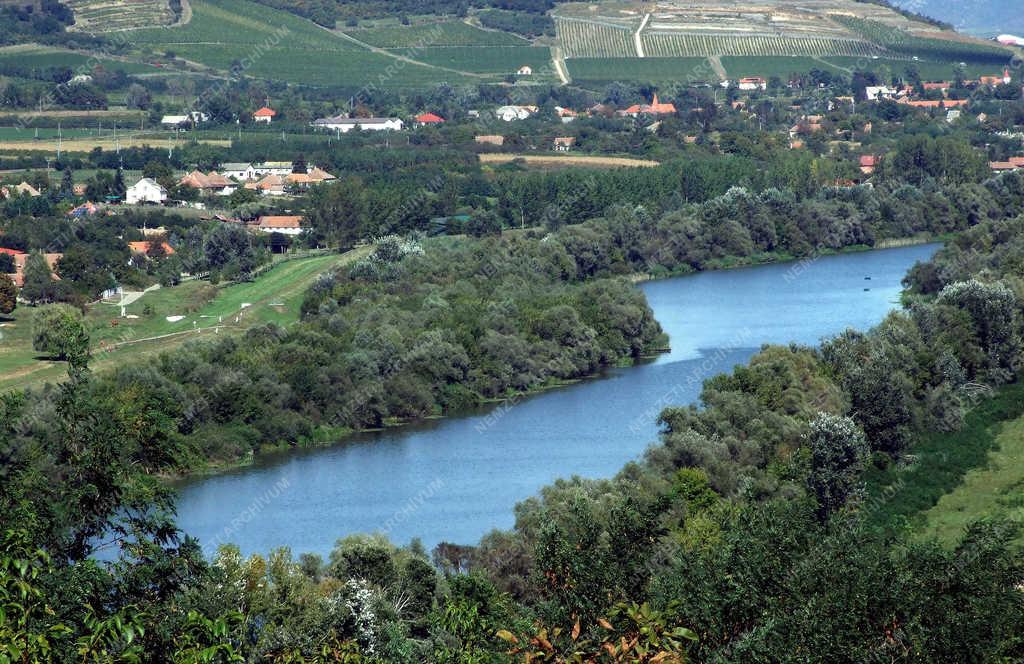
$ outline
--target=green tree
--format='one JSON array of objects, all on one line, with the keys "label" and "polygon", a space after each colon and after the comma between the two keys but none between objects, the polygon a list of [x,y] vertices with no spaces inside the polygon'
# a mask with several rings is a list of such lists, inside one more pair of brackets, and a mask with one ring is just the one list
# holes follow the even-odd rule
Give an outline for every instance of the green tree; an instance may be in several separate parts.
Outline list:
[{"label": "green tree", "polygon": [[34,350],[68,362],[73,366],[84,366],[89,356],[89,337],[82,320],[81,314],[75,309],[67,305],[59,304],[40,309],[34,314],[32,328]]},{"label": "green tree", "polygon": [[24,270],[24,280],[21,293],[23,298],[33,304],[51,302],[54,298],[55,292],[51,269],[45,257],[40,253],[33,253],[27,259]]},{"label": "green tree", "polygon": [[0,274],[0,314],[4,315],[9,314],[15,310],[17,303],[17,289],[12,279],[6,274]]},{"label": "green tree", "polygon": [[811,423],[806,439],[811,455],[811,469],[808,479],[808,485],[818,502],[820,519],[824,520],[844,505],[856,486],[869,454],[869,449],[863,433],[852,419],[821,412]]}]

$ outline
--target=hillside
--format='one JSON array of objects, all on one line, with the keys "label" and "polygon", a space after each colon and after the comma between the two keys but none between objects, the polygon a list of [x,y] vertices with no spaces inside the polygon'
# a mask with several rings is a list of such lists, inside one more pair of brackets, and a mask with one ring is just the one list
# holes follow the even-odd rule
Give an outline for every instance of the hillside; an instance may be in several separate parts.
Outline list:
[{"label": "hillside", "polygon": [[923,14],[953,25],[957,30],[982,37],[991,37],[1004,33],[1024,34],[1024,13],[1018,0],[893,0],[896,6]]}]

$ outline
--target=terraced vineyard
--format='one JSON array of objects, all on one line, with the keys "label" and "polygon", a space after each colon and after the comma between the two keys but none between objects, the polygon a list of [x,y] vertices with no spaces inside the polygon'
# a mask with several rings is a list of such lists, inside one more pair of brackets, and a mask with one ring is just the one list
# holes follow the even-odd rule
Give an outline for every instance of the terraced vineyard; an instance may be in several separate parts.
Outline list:
[{"label": "terraced vineyard", "polygon": [[955,39],[944,39],[928,37],[901,30],[896,30],[880,22],[848,16],[836,16],[835,20],[876,43],[895,53],[937,60],[975,62],[1007,63],[1013,55],[1008,49],[971,41],[959,41]]},{"label": "terraced vineyard", "polygon": [[176,18],[169,5],[168,0],[63,0],[74,11],[75,23],[72,29],[79,32],[98,33],[134,29],[172,24]]},{"label": "terraced vineyard", "polygon": [[568,58],[591,57],[636,57],[636,50],[633,38],[637,25],[589,21],[559,17],[556,21],[556,30],[562,45],[564,55]]},{"label": "terraced vineyard", "polygon": [[645,54],[649,57],[687,57],[707,55],[764,56],[819,56],[832,55],[869,56],[881,54],[883,50],[870,42],[854,39],[741,35],[676,34],[664,32],[645,32],[642,36]]}]

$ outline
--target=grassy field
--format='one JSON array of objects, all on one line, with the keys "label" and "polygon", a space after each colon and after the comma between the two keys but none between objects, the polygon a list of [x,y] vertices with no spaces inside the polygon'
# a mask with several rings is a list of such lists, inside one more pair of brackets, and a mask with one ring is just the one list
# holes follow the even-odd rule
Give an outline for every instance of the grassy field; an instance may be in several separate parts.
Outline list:
[{"label": "grassy field", "polygon": [[[186,282],[180,286],[152,291],[127,307],[127,313],[137,315],[138,319],[119,319],[120,306],[102,303],[91,306],[86,317],[94,352],[93,369],[101,370],[148,357],[178,346],[188,340],[214,336],[213,328],[223,324],[220,334],[238,332],[257,324],[272,323],[286,325],[296,321],[305,291],[319,275],[332,267],[365,255],[370,249],[362,248],[341,256],[334,254],[284,261],[252,282],[218,287],[199,281]],[[33,308],[20,306],[9,319],[0,319],[0,391],[59,380],[67,370],[64,363],[52,362],[38,356],[31,348],[31,320]],[[185,319],[175,323],[167,322],[166,316],[184,315]],[[193,324],[201,331],[192,333]]]},{"label": "grassy field", "polygon": [[[1008,463],[1021,445],[1019,420],[1024,414],[1024,383],[1002,387],[995,397],[982,402],[968,414],[961,429],[951,433],[931,432],[920,435],[908,451],[915,461],[905,466],[867,472],[868,496],[877,503],[868,516],[869,523],[889,531],[914,533],[931,532],[955,538],[957,526],[971,516],[958,510],[962,508],[982,517],[992,507],[1004,507],[983,495],[969,495],[984,479],[977,474],[992,473],[989,480],[1003,482],[1006,489],[1018,485],[1024,476],[1024,468],[1019,463],[1003,472],[993,462]],[[1016,440],[1006,448],[1005,456],[989,456],[1007,443],[1009,437]],[[943,505],[942,498],[948,494],[957,494]]]},{"label": "grassy field", "polygon": [[[884,81],[893,76],[902,76],[910,66],[915,67],[923,80],[952,80],[954,71],[954,62],[940,62],[920,60],[914,61],[903,59],[888,59],[884,58],[876,59],[830,57],[825,59],[830,63],[844,70],[864,70],[877,72]],[[985,64],[966,63],[965,73],[967,77],[974,78],[984,75],[1002,75],[1002,67]]]},{"label": "grassy field", "polygon": [[141,45],[171,51],[180,57],[222,70],[240,62],[246,75],[312,85],[360,86],[372,83],[400,87],[432,84],[441,81],[467,83],[471,78],[403,61],[372,51],[297,16],[244,0],[192,0],[193,19],[188,25],[167,29],[140,30],[131,32],[131,38]]},{"label": "grassy field", "polygon": [[143,63],[126,61],[98,56],[91,56],[67,50],[42,47],[30,49],[0,49],[0,66],[13,66],[31,69],[40,69],[52,67],[67,67],[78,73],[88,73],[97,65],[101,65],[109,71],[122,70],[130,74],[159,72],[159,68]]},{"label": "grassy field", "polygon": [[349,29],[344,32],[365,43],[384,48],[406,48],[422,46],[432,47],[439,46],[527,46],[531,43],[524,38],[507,33],[481,29],[467,24],[461,21],[446,21],[405,26],[400,25],[362,29]]},{"label": "grassy field", "polygon": [[[822,59],[807,57],[791,57],[781,56],[759,57],[746,57],[724,56],[720,59],[730,79],[748,76],[761,76],[767,78],[777,76],[786,82],[791,74],[803,74],[815,69],[821,69],[839,73],[840,69]],[[850,58],[855,61],[859,58]]]},{"label": "grassy field", "polygon": [[993,449],[982,466],[969,471],[956,489],[942,497],[934,507],[924,513],[925,525],[921,535],[925,537],[934,537],[948,546],[954,546],[960,539],[968,523],[987,517],[999,516],[1024,523],[1024,416],[1003,425],[996,436]]},{"label": "grassy field", "polygon": [[527,65],[533,69],[535,77],[543,71],[552,70],[550,49],[545,47],[515,46],[494,46],[488,47],[470,46],[468,47],[445,47],[427,48],[417,51],[412,57],[417,60],[431,64],[475,73],[504,75],[514,73],[520,66]]},{"label": "grassy field", "polygon": [[643,81],[714,82],[719,79],[706,58],[574,58],[566,61],[569,74],[575,82],[604,83],[616,81]]}]

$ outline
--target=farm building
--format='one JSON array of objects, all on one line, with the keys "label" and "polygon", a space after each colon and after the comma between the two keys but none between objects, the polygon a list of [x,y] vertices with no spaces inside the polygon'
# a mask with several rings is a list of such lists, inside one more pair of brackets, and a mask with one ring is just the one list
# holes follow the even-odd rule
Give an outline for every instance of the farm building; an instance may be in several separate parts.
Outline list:
[{"label": "farm building", "polygon": [[205,113],[197,111],[193,111],[184,115],[164,115],[161,120],[161,125],[170,128],[183,128],[193,124],[198,124],[210,121],[210,116]]},{"label": "farm building", "polygon": [[264,106],[253,113],[253,120],[257,123],[261,123],[270,124],[277,113],[272,109],[266,106]]},{"label": "farm building", "polygon": [[896,90],[887,86],[867,86],[865,89],[865,96],[868,101],[876,101],[880,99],[888,99],[895,98],[898,93]]},{"label": "farm building", "polygon": [[243,186],[247,189],[256,191],[262,195],[285,195],[285,183],[284,176],[273,174],[265,176],[257,182],[248,182]]},{"label": "farm building", "polygon": [[257,232],[269,234],[274,233],[293,236],[298,235],[302,232],[301,224],[302,216],[279,216],[269,215],[259,217],[257,223],[254,227]]},{"label": "farm building", "polygon": [[404,122],[398,118],[379,118],[375,117],[365,118],[350,118],[342,116],[338,116],[330,118],[323,118],[315,120],[311,125],[315,128],[326,129],[346,133],[354,129],[365,131],[401,131],[404,127]]},{"label": "farm building", "polygon": [[290,174],[293,169],[293,163],[288,161],[269,161],[253,165],[252,169],[254,177],[262,177],[268,175],[278,175],[282,176]]},{"label": "farm building", "polygon": [[161,204],[167,201],[168,193],[166,189],[150,178],[142,178],[138,182],[127,189],[125,199],[126,203],[131,204],[137,204],[148,203]]},{"label": "farm building", "polygon": [[1010,157],[1007,161],[999,162],[989,162],[990,169],[995,172],[1006,172],[1020,169],[1024,169],[1024,157]]},{"label": "farm building", "polygon": [[532,67],[528,65],[523,65],[517,70],[516,74],[519,76],[531,76],[533,73]]},{"label": "farm building", "polygon": [[480,135],[474,137],[475,143],[479,145],[489,145],[499,147],[503,146],[504,140],[504,136],[498,135]]},{"label": "farm building", "polygon": [[554,110],[563,124],[574,121],[578,116],[577,112],[571,109],[558,106],[555,106]]}]

